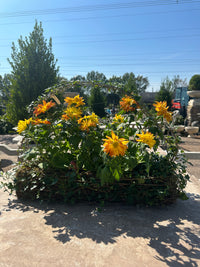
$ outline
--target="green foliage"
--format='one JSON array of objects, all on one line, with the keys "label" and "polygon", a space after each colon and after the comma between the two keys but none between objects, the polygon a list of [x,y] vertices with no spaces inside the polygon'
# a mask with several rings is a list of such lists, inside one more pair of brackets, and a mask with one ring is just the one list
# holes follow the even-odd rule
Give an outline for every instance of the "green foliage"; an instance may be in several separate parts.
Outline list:
[{"label": "green foliage", "polygon": [[[138,95],[138,92],[135,79],[135,75],[132,73],[130,73],[129,77],[128,77],[124,87],[124,94],[129,95]],[[125,76],[124,74],[123,78]]]},{"label": "green foliage", "polygon": [[12,68],[12,72],[9,100],[7,104],[7,117],[11,123],[16,124],[19,119],[23,119],[27,117],[26,105],[27,106],[40,95],[44,92],[44,89],[56,83],[57,79],[58,69],[56,66],[56,61],[52,52],[52,41],[50,37],[49,42],[44,38],[43,33],[42,23],[37,24],[37,20],[34,27],[34,30],[30,34],[30,35],[23,40],[22,35],[18,41],[18,49],[14,43],[12,45],[11,61],[9,58],[9,62]]},{"label": "green foliage", "polygon": [[97,72],[99,71],[90,71],[92,72],[88,72],[86,76],[87,81],[94,81],[105,82],[107,80],[105,75],[102,73]]},{"label": "green foliage", "polygon": [[[67,88],[62,84],[59,88],[53,87],[46,90],[46,94],[29,108],[37,107],[43,100],[50,101],[53,95],[59,99],[56,105],[43,113],[32,116],[32,120],[20,131],[24,138],[19,165],[15,171],[12,181],[3,181],[4,188],[16,192],[18,198],[27,199],[37,199],[63,201],[71,203],[88,200],[103,203],[109,201],[122,202],[133,204],[156,205],[173,203],[179,197],[184,198],[184,189],[189,178],[186,172],[186,161],[183,154],[178,152],[179,137],[173,136],[164,136],[163,129],[169,130],[170,125],[165,121],[163,117],[142,107],[126,112],[122,109],[118,115],[121,120],[113,119],[98,119],[98,123],[84,129],[80,127],[80,121],[72,116],[64,120],[62,116],[66,109],[63,95]],[[110,154],[105,148],[105,142],[110,137],[110,147],[115,150],[119,149],[119,140],[128,140],[124,152],[118,155]],[[138,141],[138,134],[145,134],[143,132],[151,132],[156,143],[150,148],[147,141]],[[166,155],[160,155],[157,150],[160,145],[166,148]],[[82,118],[90,113],[87,108],[81,106]],[[42,120],[47,119],[51,124],[34,123],[38,118]],[[113,141],[113,133],[118,139]],[[73,107],[77,104],[73,103],[68,106]],[[69,82],[64,84],[70,86]]]},{"label": "green foliage", "polygon": [[174,125],[184,125],[184,117],[182,115],[179,115],[175,118]]},{"label": "green foliage", "polygon": [[6,115],[2,115],[1,117],[0,115],[0,133],[1,135],[6,134],[15,133],[15,131],[13,129],[14,126],[8,121]]},{"label": "green foliage", "polygon": [[189,82],[189,90],[200,90],[200,75],[198,74],[194,75],[193,75]]},{"label": "green foliage", "polygon": [[166,101],[168,106],[171,108],[172,104],[173,94],[174,90],[172,81],[170,81],[168,77],[166,79],[162,81],[159,92],[156,95],[156,100],[159,101]]},{"label": "green foliage", "polygon": [[116,76],[112,76],[109,80],[109,82],[119,84],[117,85],[121,85],[118,90],[118,93],[121,97],[125,95],[125,94],[130,95],[140,95],[145,92],[149,84],[148,78],[143,76],[139,75],[137,77],[133,74],[135,73],[129,72],[131,73],[126,73],[122,76],[118,77]]},{"label": "green foliage", "polygon": [[8,101],[10,94],[11,85],[11,81],[12,75],[10,74],[4,74],[4,77],[0,76],[0,96],[1,106],[4,112],[5,112],[5,107]]},{"label": "green foliage", "polygon": [[105,116],[105,99],[103,94],[100,90],[99,86],[94,86],[91,90],[91,94],[89,98],[89,104],[91,108],[98,116],[103,117]]}]

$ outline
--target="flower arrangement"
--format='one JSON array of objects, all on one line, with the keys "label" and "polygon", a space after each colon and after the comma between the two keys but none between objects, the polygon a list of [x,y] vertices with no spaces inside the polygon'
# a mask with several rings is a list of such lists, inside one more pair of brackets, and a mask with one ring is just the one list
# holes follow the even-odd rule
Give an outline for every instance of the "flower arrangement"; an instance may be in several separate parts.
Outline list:
[{"label": "flower arrangement", "polygon": [[[19,198],[24,198],[54,200],[73,202],[86,200],[102,202],[107,201],[117,201],[135,204],[140,203],[151,205],[174,202],[177,197],[184,196],[184,188],[189,177],[186,173],[186,159],[178,153],[179,136],[166,136],[163,132],[163,126],[170,128],[169,123],[172,117],[165,102],[155,102],[153,111],[149,111],[142,107],[132,96],[124,96],[120,102],[120,112],[113,118],[100,120],[96,114],[89,112],[85,105],[83,98],[78,95],[74,97],[60,98],[57,103],[49,99],[44,100],[33,108],[33,116],[27,120],[19,121],[17,129],[18,133],[24,136],[23,151],[20,157],[20,161],[15,174],[15,179],[6,185],[8,189],[15,190]],[[166,155],[160,155],[157,148],[164,144],[166,148]],[[132,122],[136,123],[134,128]]]}]

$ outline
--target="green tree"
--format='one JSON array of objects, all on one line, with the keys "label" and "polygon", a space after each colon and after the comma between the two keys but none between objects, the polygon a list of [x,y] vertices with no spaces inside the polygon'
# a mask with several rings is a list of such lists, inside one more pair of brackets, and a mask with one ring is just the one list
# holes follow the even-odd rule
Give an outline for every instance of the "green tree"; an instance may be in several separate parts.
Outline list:
[{"label": "green tree", "polygon": [[103,117],[105,116],[105,100],[104,96],[99,87],[100,86],[96,86],[91,89],[91,94],[89,98],[89,104],[91,108],[98,116]]},{"label": "green tree", "polygon": [[193,75],[189,82],[189,90],[200,90],[200,75],[198,74],[194,75]]},{"label": "green tree", "polygon": [[4,74],[3,78],[0,74],[0,96],[1,106],[4,106],[5,107],[8,101],[10,94],[11,85],[11,81],[12,75],[10,74]]},{"label": "green tree", "polygon": [[48,42],[44,37],[43,33],[42,22],[39,23],[36,21],[34,28],[30,35],[23,40],[21,35],[18,41],[18,49],[13,42],[12,45],[11,61],[9,58],[8,60],[12,68],[11,90],[9,100],[7,107],[7,116],[10,122],[16,124],[19,119],[23,119],[27,117],[26,106],[33,101],[37,99],[37,97],[43,93],[44,89],[53,85],[57,82],[59,68],[56,66],[57,60],[55,60],[52,51],[52,39],[50,38]]},{"label": "green tree", "polygon": [[127,79],[127,81],[125,83],[124,88],[124,94],[131,95],[131,94],[136,95],[138,95],[137,85],[136,84],[135,75],[131,72],[129,75],[129,77],[127,74],[123,75],[124,81],[125,81],[125,75]]},{"label": "green tree", "polygon": [[121,76],[117,76],[113,75],[111,78],[110,77],[108,81],[112,83],[122,83],[122,77]]},{"label": "green tree", "polygon": [[81,75],[78,75],[73,77],[69,80],[73,82],[74,81],[84,81],[87,79],[85,77]]},{"label": "green tree", "polygon": [[102,73],[100,73],[97,71],[90,71],[92,72],[88,72],[86,76],[86,80],[89,81],[97,81],[106,82],[107,80],[106,76]]},{"label": "green tree", "polygon": [[147,77],[143,77],[142,75],[138,75],[135,79],[137,90],[139,95],[140,95],[145,92],[148,86],[149,86],[149,82]]},{"label": "green tree", "polygon": [[175,75],[172,80],[172,86],[174,91],[177,87],[187,87],[188,86],[186,77],[185,79],[181,79],[179,75]]},{"label": "green tree", "polygon": [[122,95],[126,94],[130,95],[132,94],[136,95],[140,95],[145,92],[149,84],[148,78],[143,76],[139,75],[136,77],[133,72],[129,72],[131,73],[125,73],[122,77],[122,83],[124,84],[124,88],[122,90]]}]

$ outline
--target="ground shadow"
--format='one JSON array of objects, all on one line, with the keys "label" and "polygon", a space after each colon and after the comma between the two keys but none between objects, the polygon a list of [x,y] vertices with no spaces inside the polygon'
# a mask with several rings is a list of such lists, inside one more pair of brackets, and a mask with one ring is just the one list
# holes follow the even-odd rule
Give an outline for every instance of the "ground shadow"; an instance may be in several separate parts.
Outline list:
[{"label": "ground shadow", "polygon": [[7,159],[1,159],[0,162],[0,168],[4,168],[14,164],[15,163],[11,160]]},{"label": "ground shadow", "polygon": [[9,201],[7,211],[14,209],[18,209],[24,212],[31,211],[38,212],[42,210],[45,214],[44,217],[46,224],[52,226],[55,239],[62,243],[66,243],[74,236],[81,238],[89,238],[98,243],[102,242],[107,244],[116,242],[116,238],[122,235],[134,238],[141,237],[149,240],[149,246],[157,251],[158,256],[156,260],[163,261],[169,266],[175,267],[180,266],[199,266],[195,261],[200,259],[200,212],[200,195],[196,194],[188,194],[190,200],[184,201],[178,200],[175,204],[166,207],[152,208],[127,206],[119,204],[110,204],[102,208],[101,213],[95,205],[81,204],[71,205],[39,203],[40,202],[22,202],[15,200]]},{"label": "ground shadow", "polygon": [[8,135],[0,135],[0,143],[2,143],[6,145],[10,145],[12,143],[13,145],[14,141],[13,143],[13,138],[14,138],[18,135],[16,134],[11,134],[13,135],[10,134]]}]

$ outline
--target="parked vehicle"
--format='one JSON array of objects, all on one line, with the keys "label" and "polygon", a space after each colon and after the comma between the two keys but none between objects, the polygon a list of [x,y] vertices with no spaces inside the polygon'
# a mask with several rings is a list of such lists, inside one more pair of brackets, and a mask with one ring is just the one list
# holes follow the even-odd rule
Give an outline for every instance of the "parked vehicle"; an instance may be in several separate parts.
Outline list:
[{"label": "parked vehicle", "polygon": [[175,89],[174,99],[172,101],[172,109],[175,110],[179,110],[180,114],[185,118],[186,116],[186,112],[189,100],[189,97],[187,93],[188,87],[179,87]]}]

